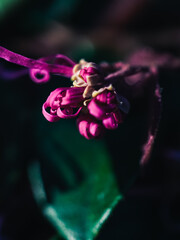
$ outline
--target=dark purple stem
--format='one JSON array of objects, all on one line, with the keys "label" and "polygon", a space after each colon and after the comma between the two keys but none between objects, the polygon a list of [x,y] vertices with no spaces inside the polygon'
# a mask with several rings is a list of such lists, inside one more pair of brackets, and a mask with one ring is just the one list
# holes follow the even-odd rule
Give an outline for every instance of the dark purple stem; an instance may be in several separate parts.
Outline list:
[{"label": "dark purple stem", "polygon": [[157,132],[159,124],[161,111],[161,98],[160,87],[157,80],[157,75],[154,75],[154,82],[152,85],[152,90],[150,94],[149,105],[150,103],[150,109],[149,114],[150,112],[150,117],[148,133],[148,137],[147,141],[143,147],[143,154],[140,163],[142,165],[146,164],[148,160],[150,157],[152,149]]}]

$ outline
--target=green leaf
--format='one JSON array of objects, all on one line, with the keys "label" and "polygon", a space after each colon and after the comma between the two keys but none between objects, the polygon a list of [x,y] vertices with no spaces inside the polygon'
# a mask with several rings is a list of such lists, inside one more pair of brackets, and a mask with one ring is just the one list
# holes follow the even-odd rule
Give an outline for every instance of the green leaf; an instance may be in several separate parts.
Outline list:
[{"label": "green leaf", "polygon": [[39,128],[39,136],[38,140],[41,157],[41,161],[37,161],[29,167],[29,174],[33,192],[36,200],[45,216],[55,228],[59,234],[70,240],[91,240],[96,236],[105,220],[106,220],[115,206],[122,197],[118,189],[116,181],[112,170],[111,159],[106,149],[106,144],[102,141],[89,141],[83,138],[75,127],[75,122],[70,120],[64,120],[54,124],[50,124],[44,121]]},{"label": "green leaf", "polygon": [[19,0],[1,0],[0,3],[0,21],[8,11],[12,9],[18,4],[22,1]]}]

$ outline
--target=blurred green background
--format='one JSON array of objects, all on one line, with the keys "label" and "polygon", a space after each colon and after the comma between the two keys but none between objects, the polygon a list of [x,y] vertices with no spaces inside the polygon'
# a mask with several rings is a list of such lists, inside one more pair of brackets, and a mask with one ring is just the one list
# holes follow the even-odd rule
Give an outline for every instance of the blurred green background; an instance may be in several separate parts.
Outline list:
[{"label": "blurred green background", "polygon": [[[63,120],[56,123],[48,123],[44,118],[41,112],[41,107],[51,91],[60,86],[70,86],[70,81],[62,77],[52,76],[51,81],[44,85],[37,85],[30,80],[28,74],[15,80],[6,80],[1,74],[6,71],[20,71],[20,67],[0,60],[1,129],[0,174],[0,240],[18,240],[23,239],[30,240],[54,240],[63,239],[90,240],[99,232],[96,239],[131,240],[180,239],[180,209],[179,205],[180,195],[180,114],[179,107],[180,71],[162,71],[159,76],[162,89],[163,107],[159,130],[151,159],[147,166],[140,170],[139,165],[142,145],[146,136],[147,105],[145,99],[140,99],[132,107],[129,115],[124,123],[119,127],[117,131],[107,132],[104,139],[89,141],[80,136],[76,127],[75,120]],[[180,4],[179,0],[110,0],[99,1],[67,0],[0,0],[0,45],[11,50],[32,58],[38,58],[58,53],[62,53],[78,62],[81,58],[98,63],[102,61],[112,62],[127,59],[130,54],[136,50],[148,46],[159,52],[167,52],[180,57],[180,19],[179,14]],[[104,224],[104,220],[110,215],[109,219]]]}]

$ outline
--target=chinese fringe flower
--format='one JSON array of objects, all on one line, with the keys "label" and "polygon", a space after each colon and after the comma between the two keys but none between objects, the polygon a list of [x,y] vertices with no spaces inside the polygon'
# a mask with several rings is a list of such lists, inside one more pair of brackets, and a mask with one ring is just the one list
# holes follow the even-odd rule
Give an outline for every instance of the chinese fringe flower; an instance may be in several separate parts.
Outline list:
[{"label": "chinese fringe flower", "polygon": [[47,120],[51,122],[56,122],[62,118],[67,119],[77,117],[77,125],[81,135],[88,139],[97,138],[103,135],[105,129],[116,129],[120,123],[122,123],[124,116],[129,112],[129,105],[128,101],[117,93],[112,83],[108,79],[107,75],[104,74],[97,64],[81,60],[79,64],[77,64],[65,56],[59,55],[38,59],[40,60],[33,60],[12,52],[4,48],[0,47],[0,57],[6,60],[30,68],[30,76],[33,81],[37,83],[44,83],[50,80],[50,73],[51,73],[67,77],[70,77],[73,82],[73,86],[69,87],[61,87],[54,90],[47,99],[42,108],[42,113]]},{"label": "chinese fringe flower", "polygon": [[123,120],[123,113],[119,106],[120,106],[120,102],[118,100],[117,95],[112,85],[107,86],[103,85],[103,78],[99,71],[98,66],[93,63],[88,63],[81,59],[80,64],[75,65],[73,68],[73,74],[72,76],[73,86],[68,88],[59,88],[53,91],[50,95],[46,101],[43,106],[43,114],[48,121],[53,122],[57,121],[62,118],[67,118],[65,119],[76,117],[80,113],[77,122],[78,128],[81,135],[88,139],[100,137],[103,133],[105,129],[116,129]]}]

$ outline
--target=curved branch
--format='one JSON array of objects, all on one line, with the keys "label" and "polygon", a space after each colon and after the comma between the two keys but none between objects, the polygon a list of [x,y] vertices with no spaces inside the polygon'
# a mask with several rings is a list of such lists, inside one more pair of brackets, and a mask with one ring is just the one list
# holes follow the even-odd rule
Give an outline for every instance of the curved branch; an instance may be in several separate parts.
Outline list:
[{"label": "curved branch", "polygon": [[152,150],[152,149],[157,132],[159,124],[161,111],[161,98],[160,87],[157,80],[157,76],[154,76],[154,83],[152,87],[152,91],[150,94],[150,109],[149,114],[150,112],[150,118],[148,132],[148,137],[146,142],[143,147],[143,154],[140,163],[142,165],[146,164],[150,157]]}]

